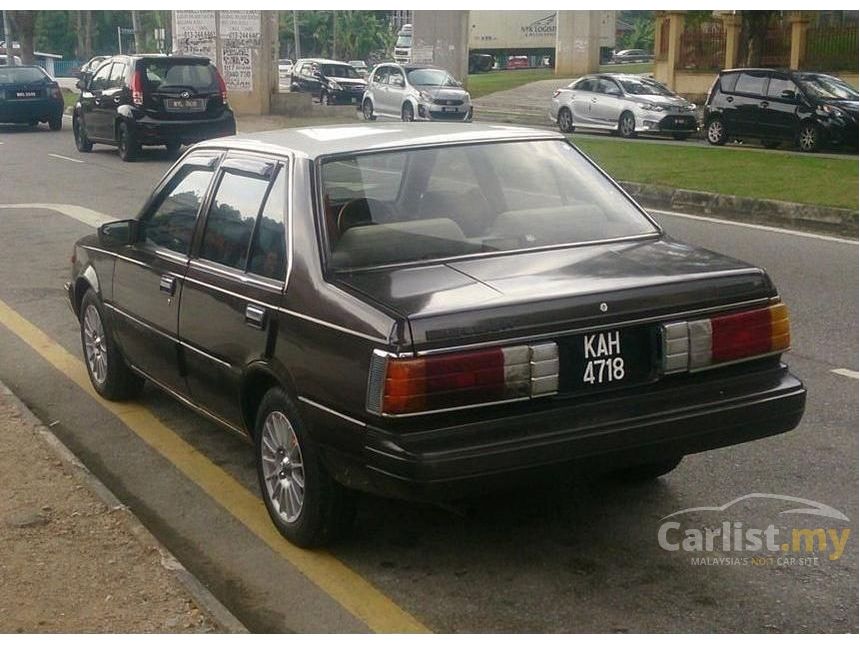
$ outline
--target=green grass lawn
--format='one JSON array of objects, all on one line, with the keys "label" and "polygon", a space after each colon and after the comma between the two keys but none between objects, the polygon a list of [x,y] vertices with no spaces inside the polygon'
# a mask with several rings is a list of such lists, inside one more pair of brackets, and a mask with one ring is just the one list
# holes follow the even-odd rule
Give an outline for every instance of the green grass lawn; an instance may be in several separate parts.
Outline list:
[{"label": "green grass lawn", "polygon": [[757,198],[773,199],[854,209],[858,209],[858,165],[856,157],[841,159],[719,148],[705,148],[655,143],[634,143],[612,139],[600,140],[578,138],[574,134],[573,141],[616,179],[628,181]]},{"label": "green grass lawn", "polygon": [[467,87],[473,99],[484,95],[499,91],[507,90],[531,82],[550,79],[555,77],[554,70],[547,68],[540,68],[536,69],[502,70],[473,74],[469,74],[467,82]]},{"label": "green grass lawn", "polygon": [[64,100],[64,104],[66,108],[73,107],[75,104],[79,95],[77,92],[72,92],[71,90],[63,89],[62,88],[62,92]]}]

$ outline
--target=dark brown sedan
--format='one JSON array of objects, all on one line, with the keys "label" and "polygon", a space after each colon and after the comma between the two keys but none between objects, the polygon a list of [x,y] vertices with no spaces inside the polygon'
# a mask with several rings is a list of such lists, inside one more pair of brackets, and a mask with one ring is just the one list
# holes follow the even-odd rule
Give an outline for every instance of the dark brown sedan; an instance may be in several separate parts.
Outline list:
[{"label": "dark brown sedan", "polygon": [[136,219],[107,224],[76,244],[68,297],[82,327],[82,343],[93,387],[110,400],[133,397],[147,380],[254,443],[263,499],[276,526],[289,539],[303,547],[323,543],[350,524],[355,490],[422,499],[463,496],[558,468],[613,468],[629,479],[655,478],[672,470],[686,454],[773,435],[795,428],[804,411],[806,391],[779,358],[789,347],[788,313],[768,275],[757,267],[670,239],[620,188],[559,134],[520,128],[475,125],[401,124],[340,126],[289,130],[209,141],[191,148],[164,177]]}]

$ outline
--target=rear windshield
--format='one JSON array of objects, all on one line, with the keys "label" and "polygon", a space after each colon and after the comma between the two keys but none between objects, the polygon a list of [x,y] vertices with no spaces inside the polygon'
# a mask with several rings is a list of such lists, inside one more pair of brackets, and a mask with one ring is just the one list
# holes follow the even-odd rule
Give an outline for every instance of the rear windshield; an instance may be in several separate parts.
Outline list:
[{"label": "rear windshield", "polygon": [[338,78],[361,78],[354,68],[348,65],[322,65],[322,73],[327,77]]},{"label": "rear windshield", "polygon": [[500,251],[525,251],[532,248],[597,241],[656,233],[656,227],[635,206],[573,147],[561,140],[544,141],[502,142],[364,154],[323,162],[321,170],[324,215],[332,269],[343,270]]},{"label": "rear windshield", "polygon": [[207,63],[194,63],[166,60],[159,60],[155,61],[144,61],[142,64],[150,90],[155,91],[163,87],[175,87],[179,86],[200,89],[210,88],[216,85],[216,80],[212,66]]},{"label": "rear windshield", "polygon": [[0,69],[0,84],[11,83],[31,83],[40,81],[48,78],[47,74],[40,68],[36,67],[9,67]]}]

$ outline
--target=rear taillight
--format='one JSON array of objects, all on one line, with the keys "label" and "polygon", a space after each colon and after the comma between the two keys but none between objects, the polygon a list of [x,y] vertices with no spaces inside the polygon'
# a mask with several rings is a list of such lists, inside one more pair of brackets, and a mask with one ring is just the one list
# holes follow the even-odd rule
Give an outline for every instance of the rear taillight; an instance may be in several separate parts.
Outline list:
[{"label": "rear taillight", "polygon": [[134,73],[132,77],[130,86],[133,104],[137,106],[142,106],[144,101],[143,98],[143,78],[142,71],[138,69]]},{"label": "rear taillight", "polygon": [[215,72],[219,87],[223,103],[227,103],[228,96],[226,84],[220,72],[216,68]]},{"label": "rear taillight", "polygon": [[62,92],[58,84],[50,85],[50,94],[52,98],[62,99]]},{"label": "rear taillight", "polygon": [[519,400],[554,394],[558,391],[558,351],[555,342],[542,344],[492,348],[414,358],[400,358],[378,351],[373,354],[368,385],[367,408],[372,413],[386,415],[405,415],[500,402]]},{"label": "rear taillight", "polygon": [[780,303],[769,307],[716,316],[687,322],[670,323],[662,325],[663,349],[663,373],[702,369],[726,363],[783,352],[790,348],[789,314],[785,304]]}]

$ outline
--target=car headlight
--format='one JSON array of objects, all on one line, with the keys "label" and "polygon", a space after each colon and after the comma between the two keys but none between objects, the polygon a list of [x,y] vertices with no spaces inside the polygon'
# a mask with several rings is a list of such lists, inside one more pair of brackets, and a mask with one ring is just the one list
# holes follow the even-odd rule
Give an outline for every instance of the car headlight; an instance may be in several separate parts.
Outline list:
[{"label": "car headlight", "polygon": [[666,108],[664,106],[656,104],[651,104],[645,103],[647,104],[640,104],[641,109],[648,111],[652,111],[659,112],[665,111]]},{"label": "car headlight", "polygon": [[693,103],[690,103],[686,105],[685,109],[688,111],[695,111],[697,106]]},{"label": "car headlight", "polygon": [[845,113],[840,109],[834,106],[828,105],[822,105],[820,110],[829,116],[834,117],[844,117]]},{"label": "car headlight", "polygon": [[342,88],[337,82],[331,81],[329,83],[329,88],[332,90],[338,91],[342,90]]}]

